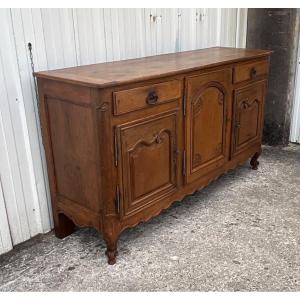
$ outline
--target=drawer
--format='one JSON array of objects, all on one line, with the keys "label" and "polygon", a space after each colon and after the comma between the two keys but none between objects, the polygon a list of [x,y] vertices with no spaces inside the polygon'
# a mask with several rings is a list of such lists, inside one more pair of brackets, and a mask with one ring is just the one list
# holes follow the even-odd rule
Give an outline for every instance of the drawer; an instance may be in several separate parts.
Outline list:
[{"label": "drawer", "polygon": [[244,63],[238,64],[238,65],[234,67],[234,71],[233,82],[237,83],[249,80],[253,80],[257,77],[259,77],[267,74],[268,73],[269,61],[267,60],[263,60],[261,61],[255,61]]},{"label": "drawer", "polygon": [[157,84],[153,84],[131,89],[119,91],[113,93],[114,105],[114,114],[119,115],[137,110],[151,107],[170,101],[177,99],[181,97],[181,81],[177,80],[173,80],[171,81],[165,82]]}]

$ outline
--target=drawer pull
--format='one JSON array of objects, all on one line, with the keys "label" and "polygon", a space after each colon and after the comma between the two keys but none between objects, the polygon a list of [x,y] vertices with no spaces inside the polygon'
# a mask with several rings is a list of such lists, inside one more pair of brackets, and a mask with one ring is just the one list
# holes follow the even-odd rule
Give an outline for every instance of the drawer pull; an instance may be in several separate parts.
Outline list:
[{"label": "drawer pull", "polygon": [[157,103],[158,101],[158,97],[156,93],[157,92],[150,92],[147,97],[146,100],[147,104],[149,105],[153,105]]},{"label": "drawer pull", "polygon": [[251,78],[255,78],[257,74],[257,69],[256,71],[255,67],[252,67],[250,71]]}]

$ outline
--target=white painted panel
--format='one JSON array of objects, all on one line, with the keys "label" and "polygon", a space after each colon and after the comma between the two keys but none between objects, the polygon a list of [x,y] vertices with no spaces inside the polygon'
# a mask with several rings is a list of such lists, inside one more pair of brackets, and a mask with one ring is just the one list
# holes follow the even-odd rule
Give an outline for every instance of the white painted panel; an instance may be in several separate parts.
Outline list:
[{"label": "white painted panel", "polygon": [[[30,40],[34,48],[39,50],[34,52],[35,61],[37,62],[37,67],[48,67],[46,57],[44,39],[41,31],[35,29],[41,27],[41,12],[37,9],[25,9],[21,10],[17,9],[12,11],[12,17],[16,51],[18,62],[18,69],[25,115],[27,130],[27,135],[24,139],[28,138],[30,152],[29,156],[34,157],[34,164],[30,158],[28,168],[30,168],[32,173],[31,180],[33,185],[31,193],[27,196],[31,198],[34,206],[32,209],[36,212],[34,219],[28,222],[34,222],[35,218],[38,225],[36,230],[33,234],[49,231],[52,225],[51,212],[50,198],[48,186],[46,183],[48,178],[47,176],[45,158],[41,135],[36,97],[30,62],[28,52],[27,44]],[[35,24],[31,20],[36,20]],[[35,46],[38,44],[40,47]]]},{"label": "white painted panel", "polygon": [[179,9],[179,47],[178,51],[183,51],[192,50],[196,49],[196,42],[197,40],[196,35],[197,27],[196,14],[197,10],[195,9],[193,9],[183,8]]},{"label": "white painted panel", "polygon": [[119,30],[117,32],[119,35],[119,43],[120,59],[126,59],[135,58],[139,56],[140,45],[138,45],[137,40],[137,32],[136,13],[137,9],[131,9],[126,8],[126,9],[117,9]]},{"label": "white painted panel", "polygon": [[96,61],[95,45],[94,44],[95,40],[93,36],[94,35],[93,28],[93,24],[92,9],[75,9],[74,12],[77,19],[76,24],[76,29],[78,33],[79,56],[79,65],[90,64],[95,63]]},{"label": "white painted panel", "polygon": [[298,63],[296,73],[295,90],[294,95],[294,100],[292,112],[291,128],[290,133],[290,141],[296,143],[300,143],[300,40],[299,38],[298,53]]},{"label": "white painted panel", "polygon": [[[12,68],[16,63],[13,59],[11,54],[12,38],[12,34],[10,26],[10,13],[8,9],[1,9],[0,14],[1,42],[0,47],[0,107],[4,136],[4,143],[5,151],[1,152],[1,177],[3,192],[13,243],[18,243],[26,239],[30,238],[31,234],[27,216],[28,211],[25,202],[25,198],[22,182],[21,168],[22,158],[26,161],[26,157],[21,155],[25,153],[23,148],[25,145],[22,136],[22,124],[20,123],[21,117],[19,113],[18,102],[20,100],[15,81],[12,75]],[[17,147],[18,145],[22,147],[23,153]],[[13,72],[17,74],[16,70]]]},{"label": "white painted panel", "polygon": [[153,36],[153,30],[154,32],[153,23],[153,9],[146,8],[145,10],[144,8],[144,17],[145,37],[145,55],[148,56],[153,55],[155,54],[154,49],[157,47],[153,47],[153,45],[155,42]]},{"label": "white painted panel", "polygon": [[235,47],[236,45],[236,41],[237,21],[237,9],[223,8],[221,10],[221,22],[220,27],[221,25],[220,45],[222,46],[231,47]]},{"label": "white painted panel", "polygon": [[238,8],[237,14],[237,18],[236,23],[237,21],[236,30],[236,47],[239,48],[245,48],[246,46],[247,25],[247,18],[248,10],[246,9]]},{"label": "white painted panel", "polygon": [[[12,244],[10,230],[7,215],[6,207],[4,199],[4,195],[2,186],[1,173],[0,176],[0,254],[1,254],[8,251],[12,249]],[[0,153],[4,153],[5,149],[4,140],[4,136],[2,118],[0,113]],[[4,159],[2,157],[0,160]],[[2,165],[0,162],[0,166]]]},{"label": "white painted panel", "polygon": [[103,9],[93,9],[92,12],[93,26],[91,29],[91,31],[94,37],[95,57],[95,61],[98,62],[104,62],[107,60],[106,55],[106,47],[105,32],[104,17],[104,13]]},{"label": "white painted panel", "polygon": [[220,33],[221,19],[221,9],[215,9],[207,8],[209,9],[204,9],[202,18],[202,22],[204,23],[203,27],[202,34],[200,41],[203,40],[202,44],[198,47],[201,48],[216,46],[220,46],[220,37],[221,31]]},{"label": "white painted panel", "polygon": [[160,28],[157,35],[159,37],[158,44],[159,49],[159,53],[171,53],[176,51],[176,46],[178,31],[178,9],[172,8],[171,9],[161,8],[159,14],[159,18],[158,20]]},{"label": "white painted panel", "polygon": [[149,26],[147,23],[147,27],[148,25],[150,29],[149,32],[149,36],[146,35],[146,38],[149,39],[150,43],[150,49],[149,47],[150,53],[150,55],[156,55],[157,53],[157,25],[156,27],[157,17],[156,8],[146,9],[146,19],[148,23],[149,21]]},{"label": "white painted panel", "polygon": [[[71,9],[54,9],[41,9],[42,19],[43,24],[44,38],[46,49],[46,55],[49,69],[55,69],[65,67],[74,66],[77,64],[76,57],[75,41],[74,37],[73,16]],[[88,23],[90,19],[88,16],[86,19],[86,23]]]},{"label": "white painted panel", "polygon": [[145,33],[146,32],[145,27],[145,9],[140,8],[136,10],[136,29],[137,45],[138,53],[137,53],[139,57],[143,57],[146,56],[146,41],[147,37]]},{"label": "white painted panel", "polygon": [[107,55],[107,61],[111,61],[120,60],[120,52],[119,35],[118,16],[118,10],[116,9],[104,9],[105,36],[107,43],[106,42],[107,47],[106,51]]},{"label": "white painted panel", "polygon": [[48,232],[53,226],[47,172],[39,122],[38,110],[27,44],[31,42],[33,46],[33,57],[36,71],[60,68],[85,64],[148,56],[220,45],[225,46],[245,47],[247,16],[247,9],[212,9],[196,8],[192,9],[166,8],[104,9],[0,9],[0,26],[1,30],[0,57],[0,173],[1,177],[0,196],[0,253],[9,250],[11,246],[23,241],[38,233]]}]

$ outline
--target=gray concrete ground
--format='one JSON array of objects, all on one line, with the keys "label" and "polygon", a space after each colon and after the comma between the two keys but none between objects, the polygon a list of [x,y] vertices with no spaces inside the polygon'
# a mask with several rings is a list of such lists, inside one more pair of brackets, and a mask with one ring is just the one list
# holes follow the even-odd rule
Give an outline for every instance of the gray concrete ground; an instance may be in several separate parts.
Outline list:
[{"label": "gray concrete ground", "polygon": [[12,251],[0,257],[0,291],[300,291],[300,146],[292,145],[284,148],[265,147],[260,162],[259,171],[254,171],[246,164],[225,175],[200,192],[174,205],[159,216],[144,224],[124,232],[120,239],[117,265],[109,266],[104,255],[105,244],[94,229],[82,229],[63,240],[56,239],[53,233],[38,236],[18,246]]}]

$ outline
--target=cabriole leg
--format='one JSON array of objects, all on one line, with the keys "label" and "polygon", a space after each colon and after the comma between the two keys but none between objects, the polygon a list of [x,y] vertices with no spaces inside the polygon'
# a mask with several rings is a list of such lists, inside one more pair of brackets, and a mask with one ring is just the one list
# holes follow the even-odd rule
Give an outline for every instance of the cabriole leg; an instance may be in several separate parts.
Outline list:
[{"label": "cabriole leg", "polygon": [[106,255],[108,259],[108,264],[113,265],[116,263],[116,256],[118,255],[117,246],[118,241],[118,237],[112,238],[114,237],[104,237],[105,243],[106,241],[107,248],[105,252]]},{"label": "cabriole leg", "polygon": [[258,159],[261,154],[261,150],[260,150],[256,152],[251,159],[250,164],[253,170],[257,170],[258,168],[259,163]]}]

